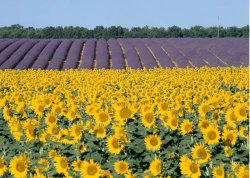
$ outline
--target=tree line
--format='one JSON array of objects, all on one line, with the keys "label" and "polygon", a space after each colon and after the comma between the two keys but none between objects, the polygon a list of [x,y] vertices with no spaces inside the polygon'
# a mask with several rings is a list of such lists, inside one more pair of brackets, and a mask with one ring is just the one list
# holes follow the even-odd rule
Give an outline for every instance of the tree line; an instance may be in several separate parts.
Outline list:
[{"label": "tree line", "polygon": [[177,26],[172,26],[167,28],[149,27],[148,26],[142,27],[134,27],[130,29],[119,26],[113,26],[109,27],[97,26],[93,29],[90,29],[76,26],[76,27],[71,26],[61,27],[62,26],[54,27],[37,28],[29,27],[24,27],[18,24],[5,27],[0,27],[0,38],[96,38],[98,39],[103,38],[107,39],[112,38],[167,38],[174,37],[178,38],[189,37],[207,37],[211,38],[216,37],[249,37],[249,25],[242,27],[238,27],[234,26],[225,28],[223,27],[209,27],[195,26],[188,28],[181,28]]}]

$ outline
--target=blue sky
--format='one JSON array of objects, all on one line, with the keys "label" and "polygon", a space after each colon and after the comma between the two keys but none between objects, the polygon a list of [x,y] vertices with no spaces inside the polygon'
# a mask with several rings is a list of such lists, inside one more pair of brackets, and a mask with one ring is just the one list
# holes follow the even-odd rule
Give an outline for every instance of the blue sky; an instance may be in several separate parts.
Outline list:
[{"label": "blue sky", "polygon": [[247,25],[249,17],[248,14],[248,0],[0,0],[0,26],[8,26],[14,24],[20,24],[26,27],[31,26],[35,27],[58,26],[80,26],[92,29],[98,25],[102,25],[106,27],[114,25],[120,25],[128,28],[140,26],[141,27],[148,25],[150,27],[168,27],[174,25],[184,28],[188,28],[195,25],[201,25],[206,27],[218,25],[218,15],[219,19],[220,25],[225,27],[232,26],[236,26],[241,27]]}]

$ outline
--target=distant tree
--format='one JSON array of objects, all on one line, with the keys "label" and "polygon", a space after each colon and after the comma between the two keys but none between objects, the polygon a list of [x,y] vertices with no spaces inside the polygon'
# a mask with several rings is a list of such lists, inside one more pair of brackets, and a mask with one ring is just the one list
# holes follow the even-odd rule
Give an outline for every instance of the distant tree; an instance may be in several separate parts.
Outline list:
[{"label": "distant tree", "polygon": [[173,27],[169,27],[167,30],[168,34],[168,37],[183,37],[182,29],[180,27],[176,26],[171,26]]}]

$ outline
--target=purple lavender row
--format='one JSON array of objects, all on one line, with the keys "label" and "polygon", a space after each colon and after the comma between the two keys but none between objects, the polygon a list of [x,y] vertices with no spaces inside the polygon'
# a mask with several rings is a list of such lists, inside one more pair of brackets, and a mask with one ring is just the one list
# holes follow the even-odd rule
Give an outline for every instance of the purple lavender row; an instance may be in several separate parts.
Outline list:
[{"label": "purple lavender row", "polygon": [[172,63],[170,58],[161,48],[155,41],[150,41],[152,40],[146,42],[146,43],[148,47],[153,53],[159,62],[162,67],[165,68],[167,67],[172,68],[174,67],[174,64]]},{"label": "purple lavender row", "polygon": [[68,51],[72,43],[72,40],[63,40],[62,42],[56,50],[52,58],[47,67],[48,70],[57,70],[55,69],[60,70],[62,68],[64,60],[66,59]]},{"label": "purple lavender row", "polygon": [[127,61],[129,67],[131,67],[133,69],[141,69],[142,67],[141,63],[136,51],[135,50],[129,41],[125,39],[118,39],[118,41],[120,44],[120,45],[124,50],[124,56]]},{"label": "purple lavender row", "polygon": [[28,41],[24,39],[21,40],[19,40],[15,42],[8,46],[5,50],[0,53],[0,65],[6,61],[24,42]]},{"label": "purple lavender row", "polygon": [[157,64],[154,58],[150,52],[146,47],[141,39],[129,39],[132,44],[133,44],[139,55],[141,60],[142,60],[142,62],[146,68],[151,69],[158,66],[157,65]]},{"label": "purple lavender row", "polygon": [[81,58],[81,63],[79,67],[81,69],[92,69],[93,67],[93,61],[95,57],[96,40],[94,39],[89,39],[89,41],[88,39],[84,45],[84,49],[83,54]]},{"label": "purple lavender row", "polygon": [[55,51],[60,44],[61,42],[61,40],[60,40],[55,39],[51,40],[48,44],[43,50],[40,54],[35,62],[31,67],[33,69],[45,69],[46,66],[48,62],[52,57]]},{"label": "purple lavender row", "polygon": [[171,45],[170,44],[168,41],[164,40],[159,40],[161,41],[156,40],[155,41],[159,43],[159,44],[167,55],[177,64],[177,67],[184,68],[188,66],[190,66],[189,62],[188,64],[188,59],[183,56],[176,48]]},{"label": "purple lavender row", "polygon": [[4,62],[0,67],[0,69],[11,69],[15,67],[22,59],[25,55],[32,47],[33,46],[39,41],[37,40],[30,40],[26,41],[23,45],[10,56],[9,59]]},{"label": "purple lavender row", "polygon": [[85,41],[86,40],[78,39],[76,41],[75,39],[70,49],[69,50],[67,57],[67,59],[63,67],[63,70],[71,69],[75,69],[79,66],[77,66],[79,61],[81,60],[81,52],[83,44]]},{"label": "purple lavender row", "polygon": [[10,45],[17,41],[18,40],[7,40],[3,42],[0,44],[0,53]]},{"label": "purple lavender row", "polygon": [[16,69],[27,69],[32,66],[32,65],[35,61],[41,52],[46,46],[49,42],[49,40],[41,40],[36,44],[35,44],[31,49],[18,64],[15,68]]},{"label": "purple lavender row", "polygon": [[108,69],[109,67],[109,55],[108,46],[106,40],[102,39],[100,39],[97,41],[96,48],[96,69]]},{"label": "purple lavender row", "polygon": [[107,42],[109,46],[109,48],[111,52],[112,69],[125,69],[125,67],[123,55],[121,48],[118,42],[115,39],[111,39],[107,41]]}]

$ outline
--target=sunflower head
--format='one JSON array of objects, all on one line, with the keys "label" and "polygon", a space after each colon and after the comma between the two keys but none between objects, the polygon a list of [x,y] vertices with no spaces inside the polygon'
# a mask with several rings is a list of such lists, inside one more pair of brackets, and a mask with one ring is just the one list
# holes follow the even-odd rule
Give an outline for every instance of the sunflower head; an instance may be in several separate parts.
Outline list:
[{"label": "sunflower head", "polygon": [[7,166],[5,165],[5,161],[3,156],[1,157],[0,158],[0,176],[3,176],[4,174],[7,170]]},{"label": "sunflower head", "polygon": [[224,168],[220,165],[221,166],[214,167],[212,172],[214,177],[217,178],[224,178],[225,176]]},{"label": "sunflower head", "polygon": [[29,167],[29,161],[28,157],[27,157],[23,155],[21,156],[15,156],[10,162],[10,167],[9,169],[11,173],[14,177],[26,177],[27,175],[27,174]]},{"label": "sunflower head", "polygon": [[183,135],[187,135],[185,134],[189,133],[193,131],[193,127],[194,127],[191,121],[190,121],[186,119],[182,122],[182,123],[180,127],[181,131],[182,136]]},{"label": "sunflower head", "polygon": [[149,168],[151,173],[153,176],[157,176],[161,174],[163,166],[162,163],[161,159],[157,158],[155,158],[150,164],[150,168]]},{"label": "sunflower head", "polygon": [[114,168],[117,173],[118,174],[122,174],[123,175],[127,173],[128,173],[129,169],[129,165],[128,162],[122,161],[118,161],[114,163]]},{"label": "sunflower head", "polygon": [[89,162],[85,161],[83,162],[81,172],[82,177],[87,178],[99,178],[101,169],[100,170],[100,166],[91,159]]},{"label": "sunflower head", "polygon": [[220,137],[220,133],[217,127],[214,127],[210,126],[204,131],[203,135],[204,133],[205,142],[206,140],[207,144],[211,145],[216,144],[219,142]]},{"label": "sunflower head", "polygon": [[107,143],[108,151],[113,154],[121,154],[119,153],[123,150],[124,146],[124,145],[121,144],[121,140],[118,138],[120,137],[114,136],[111,135],[108,139],[107,137]]},{"label": "sunflower head", "polygon": [[210,159],[211,155],[208,149],[208,148],[205,147],[204,144],[199,144],[195,145],[192,149],[192,158],[198,161],[198,163],[204,163],[208,161]]},{"label": "sunflower head", "polygon": [[151,151],[156,151],[160,149],[162,144],[162,142],[159,136],[157,135],[148,135],[144,140],[145,144],[147,149]]}]

